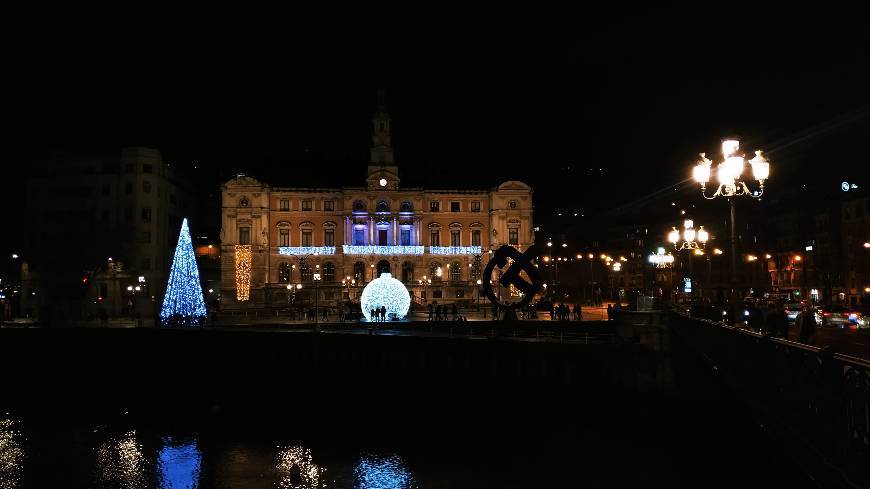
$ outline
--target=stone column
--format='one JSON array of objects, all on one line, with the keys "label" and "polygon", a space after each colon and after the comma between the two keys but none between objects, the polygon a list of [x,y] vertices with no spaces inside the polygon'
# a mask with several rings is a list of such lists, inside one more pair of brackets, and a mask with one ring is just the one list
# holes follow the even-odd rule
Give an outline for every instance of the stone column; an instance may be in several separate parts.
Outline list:
[{"label": "stone column", "polygon": [[392,241],[393,245],[398,245],[399,243],[398,236],[398,228],[397,217],[393,216],[392,235]]}]

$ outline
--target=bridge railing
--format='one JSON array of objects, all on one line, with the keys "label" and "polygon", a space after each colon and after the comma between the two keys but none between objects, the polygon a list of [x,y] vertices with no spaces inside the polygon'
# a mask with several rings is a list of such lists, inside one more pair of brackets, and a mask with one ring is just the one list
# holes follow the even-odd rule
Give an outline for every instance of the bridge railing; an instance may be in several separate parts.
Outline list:
[{"label": "bridge railing", "polygon": [[794,448],[794,454],[813,472],[829,480],[842,481],[842,487],[870,487],[870,361],[836,353],[828,348],[819,348],[761,334],[710,320],[693,318],[685,314],[672,312],[669,317],[676,348],[685,348],[702,360],[710,369],[773,435],[786,446]]}]

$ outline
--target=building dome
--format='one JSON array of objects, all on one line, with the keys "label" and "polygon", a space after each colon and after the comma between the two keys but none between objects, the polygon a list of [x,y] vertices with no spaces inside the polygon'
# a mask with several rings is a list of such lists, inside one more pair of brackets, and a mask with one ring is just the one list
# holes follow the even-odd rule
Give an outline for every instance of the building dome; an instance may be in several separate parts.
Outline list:
[{"label": "building dome", "polygon": [[368,321],[372,321],[371,314],[371,309],[379,309],[383,306],[386,307],[387,315],[388,320],[394,317],[400,319],[405,317],[410,307],[410,296],[404,284],[398,280],[392,277],[390,273],[382,273],[380,277],[370,282],[364,289],[361,296],[361,306],[362,312]]}]

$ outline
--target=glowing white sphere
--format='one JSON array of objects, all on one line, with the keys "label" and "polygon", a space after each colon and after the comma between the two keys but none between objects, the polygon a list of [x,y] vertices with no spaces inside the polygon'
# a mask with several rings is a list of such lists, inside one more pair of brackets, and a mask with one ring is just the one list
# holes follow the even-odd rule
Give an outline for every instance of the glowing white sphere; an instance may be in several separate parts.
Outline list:
[{"label": "glowing white sphere", "polygon": [[411,300],[408,292],[404,284],[398,280],[392,277],[390,273],[382,273],[380,277],[370,282],[364,289],[361,296],[361,306],[362,312],[367,320],[371,321],[371,309],[378,309],[382,306],[386,307],[388,321],[393,315],[400,319],[405,317],[410,307]]}]

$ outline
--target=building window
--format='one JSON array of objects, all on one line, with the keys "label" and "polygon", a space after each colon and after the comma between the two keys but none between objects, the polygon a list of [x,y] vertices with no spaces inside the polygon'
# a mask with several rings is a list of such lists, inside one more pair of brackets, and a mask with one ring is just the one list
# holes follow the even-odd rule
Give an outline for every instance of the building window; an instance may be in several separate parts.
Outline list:
[{"label": "building window", "polygon": [[471,233],[471,245],[474,246],[481,246],[481,231],[479,230],[472,230]]},{"label": "building window", "polygon": [[302,230],[302,233],[301,246],[305,247],[309,247],[312,246],[312,231],[310,230]]},{"label": "building window", "polygon": [[334,246],[334,230],[332,229],[326,229],[324,232],[324,246]]},{"label": "building window", "polygon": [[332,262],[327,262],[323,267],[323,280],[327,282],[331,282],[335,281],[335,266]]},{"label": "building window", "polygon": [[[440,263],[436,262],[432,262],[430,265],[429,276],[433,281],[441,280],[441,275],[443,271]],[[439,270],[441,273],[439,275]]]},{"label": "building window", "polygon": [[454,202],[451,202],[451,212],[460,212],[460,202],[456,201],[452,201]]},{"label": "building window", "polygon": [[279,202],[279,210],[282,211],[288,211],[290,210],[289,205],[289,199],[280,199]]},{"label": "building window", "polygon": [[460,231],[458,230],[451,230],[451,246],[461,246],[460,241]]},{"label": "building window", "polygon": [[441,299],[442,297],[442,290],[438,289],[439,290],[433,290],[432,293],[432,298],[435,299]]},{"label": "building window", "polygon": [[279,283],[289,283],[291,276],[291,269],[289,263],[285,262],[279,263],[278,272],[278,279]]},{"label": "building window", "polygon": [[128,207],[124,209],[124,218],[127,223],[131,222],[132,220],[133,213],[133,209],[129,207]]},{"label": "building window", "polygon": [[352,210],[357,211],[363,211],[367,208],[364,202],[360,200],[354,201]]},{"label": "building window", "polygon": [[376,211],[379,212],[389,212],[390,210],[390,206],[388,201],[382,200],[383,201],[379,201],[376,207]]},{"label": "building window", "polygon": [[109,184],[103,184],[102,187],[102,195],[106,196],[110,195],[111,191],[111,185]]},{"label": "building window", "polygon": [[306,264],[302,264],[300,267],[300,274],[302,282],[310,282],[312,279],[312,270],[310,265]]},{"label": "building window", "polygon": [[411,202],[409,201],[403,201],[400,205],[400,212],[412,212],[413,210],[413,206]]},{"label": "building window", "polygon": [[290,246],[290,232],[289,228],[280,228],[279,231],[279,246]]},{"label": "building window", "polygon": [[480,212],[481,208],[480,203],[480,201],[472,201],[471,204],[471,212]]},{"label": "building window", "polygon": [[144,193],[150,193],[151,191],[151,183],[147,181],[143,181],[142,185],[142,189]]},{"label": "building window", "polygon": [[411,230],[409,229],[401,229],[400,236],[400,245],[403,246],[411,246]]},{"label": "building window", "polygon": [[434,230],[430,231],[430,246],[440,246],[440,234],[439,230]]},{"label": "building window", "polygon": [[128,195],[132,195],[133,191],[133,184],[128,182],[129,183],[125,183],[125,194]]},{"label": "building window", "polygon": [[509,244],[512,245],[518,245],[518,228],[509,228]]},{"label": "building window", "polygon": [[353,246],[361,246],[365,245],[365,229],[355,228],[353,231]]},{"label": "building window", "polygon": [[311,211],[312,209],[312,201],[310,200],[303,200],[301,210],[304,211]]},{"label": "building window", "polygon": [[324,211],[334,211],[334,201],[332,200],[328,200],[324,201]]},{"label": "building window", "polygon": [[517,206],[517,201],[513,200],[512,199],[509,203],[509,207],[512,209],[515,209]]},{"label": "building window", "polygon": [[250,245],[250,227],[245,226],[239,228],[239,244],[244,245]]},{"label": "building window", "polygon": [[407,261],[402,264],[402,282],[408,284],[413,283],[413,274],[414,266],[412,262]]},{"label": "building window", "polygon": [[482,273],[481,260],[479,256],[475,257],[475,258],[471,268],[470,267],[471,273],[471,279],[474,280],[480,279]]},{"label": "building window", "polygon": [[453,262],[450,266],[450,281],[459,281],[461,278],[461,264],[458,262]]},{"label": "building window", "polygon": [[436,201],[431,201],[430,204],[430,212],[439,212],[440,210],[440,202]]},{"label": "building window", "polygon": [[145,207],[147,208],[142,208],[141,213],[141,217],[144,223],[145,222],[151,222],[151,218],[152,216],[150,207]]},{"label": "building window", "polygon": [[353,268],[353,278],[357,280],[358,283],[365,279],[365,264],[362,262],[355,262]]}]

